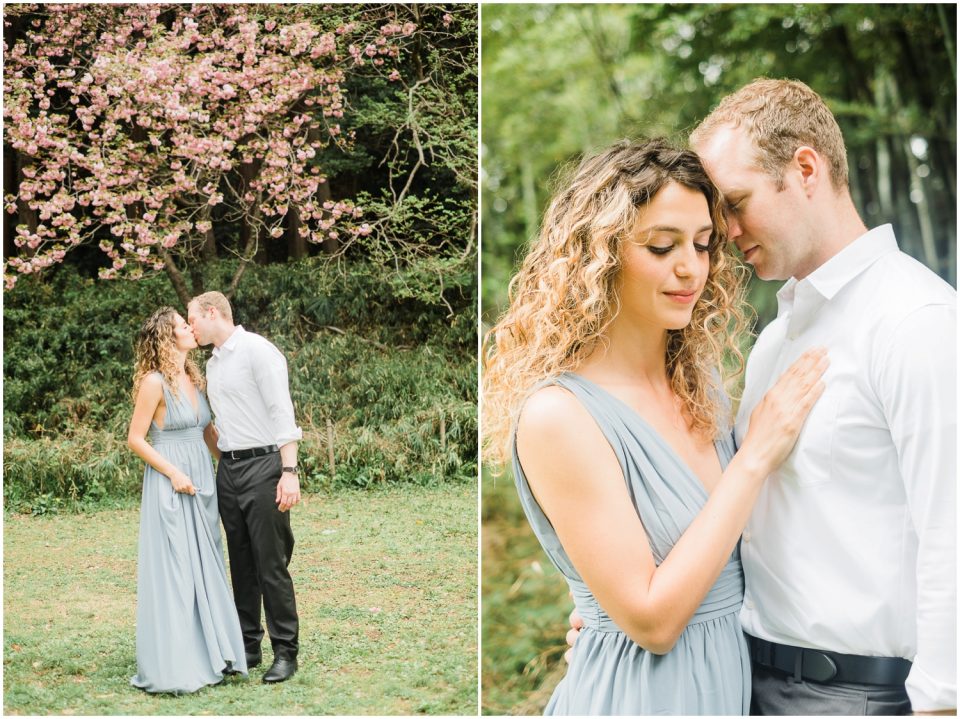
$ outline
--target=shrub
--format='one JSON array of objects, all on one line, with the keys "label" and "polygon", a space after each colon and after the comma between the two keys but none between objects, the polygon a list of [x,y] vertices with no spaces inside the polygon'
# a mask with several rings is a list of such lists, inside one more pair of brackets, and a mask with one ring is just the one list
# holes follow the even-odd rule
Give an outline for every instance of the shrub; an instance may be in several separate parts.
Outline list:
[{"label": "shrub", "polygon": [[[426,280],[413,292],[414,280],[404,283],[384,281],[384,270],[371,262],[354,264],[348,273],[319,259],[251,268],[233,302],[236,321],[272,340],[287,356],[291,394],[304,435],[300,453],[304,490],[363,487],[393,482],[428,484],[474,478],[476,471],[476,348],[474,292],[470,284],[451,281],[442,292],[428,293]],[[22,281],[5,296],[4,363],[4,496],[9,508],[41,512],[137,496],[143,464],[125,447],[126,430],[132,408],[130,393],[134,336],[142,320],[160,304],[178,305],[175,295],[163,276],[132,283],[106,283],[83,278],[74,268],[64,265],[41,280]],[[330,473],[328,433],[332,434],[336,474]],[[222,277],[206,277],[208,287],[221,286]]]}]

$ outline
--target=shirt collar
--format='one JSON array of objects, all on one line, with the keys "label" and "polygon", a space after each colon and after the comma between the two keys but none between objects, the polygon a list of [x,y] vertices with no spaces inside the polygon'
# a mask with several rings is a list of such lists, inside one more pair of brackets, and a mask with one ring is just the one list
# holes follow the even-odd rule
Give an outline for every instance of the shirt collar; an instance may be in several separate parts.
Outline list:
[{"label": "shirt collar", "polygon": [[789,279],[777,293],[780,314],[790,309],[798,295],[817,294],[822,301],[829,301],[844,287],[881,257],[899,248],[891,224],[885,224],[868,231],[859,237],[802,280]]},{"label": "shirt collar", "polygon": [[223,351],[233,351],[236,347],[245,331],[242,325],[237,325],[234,330],[225,342],[219,347],[215,347],[212,352],[212,357],[219,357]]}]

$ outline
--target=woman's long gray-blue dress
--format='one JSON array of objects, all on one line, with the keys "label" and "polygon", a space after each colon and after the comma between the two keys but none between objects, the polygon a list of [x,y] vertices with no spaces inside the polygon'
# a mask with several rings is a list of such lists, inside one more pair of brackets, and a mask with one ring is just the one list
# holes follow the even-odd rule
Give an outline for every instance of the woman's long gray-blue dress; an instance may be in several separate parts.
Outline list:
[{"label": "woman's long gray-blue dress", "polygon": [[[513,466],[516,484],[526,516],[547,555],[565,577],[585,625],[578,638],[566,676],[557,687],[546,708],[546,715],[745,715],[749,713],[750,669],[748,650],[738,619],[744,588],[739,549],[735,550],[720,576],[670,652],[658,656],[637,645],[612,622],[575,570],[551,525],[534,498],[520,465],[514,440]],[[685,463],[633,409],[597,385],[574,373],[564,373],[547,384],[556,384],[572,392],[594,418],[617,456],[633,503],[642,522],[657,565],[661,563],[708,499],[707,491]],[[735,451],[731,435],[715,443],[721,465],[725,468]]]},{"label": "woman's long gray-blue dress", "polygon": [[211,457],[203,438],[203,429],[212,419],[204,394],[198,391],[199,413],[195,413],[191,400],[182,392],[175,398],[164,381],[163,392],[166,409],[163,429],[152,423],[149,438],[154,448],[192,479],[196,495],[174,493],[170,479],[147,464],[144,472],[139,543],[136,646],[137,672],[130,684],[150,692],[186,693],[221,682],[225,668],[247,674],[244,646],[236,609],[228,585],[221,544],[216,486]]}]

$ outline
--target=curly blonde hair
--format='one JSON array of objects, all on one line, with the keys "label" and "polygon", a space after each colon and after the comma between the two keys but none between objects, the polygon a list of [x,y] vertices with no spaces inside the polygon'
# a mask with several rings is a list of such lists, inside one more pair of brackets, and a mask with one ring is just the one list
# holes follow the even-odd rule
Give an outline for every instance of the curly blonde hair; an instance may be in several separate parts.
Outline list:
[{"label": "curly blonde hair", "polygon": [[[139,330],[135,350],[135,366],[133,384],[133,396],[135,400],[144,376],[154,372],[160,372],[174,396],[179,396],[178,368],[176,358],[176,341],[174,333],[178,312],[172,307],[161,307],[148,318]],[[205,389],[205,381],[203,375],[190,355],[187,355],[185,367],[186,371],[191,380],[201,391]]]},{"label": "curly blonde hair", "polygon": [[594,350],[620,309],[615,284],[621,266],[620,243],[635,230],[641,210],[670,181],[704,193],[714,228],[709,245],[709,270],[705,287],[693,311],[690,324],[681,330],[668,330],[666,362],[673,391],[680,399],[693,431],[713,438],[729,426],[721,384],[723,356],[729,352],[736,365],[733,378],[743,371],[743,357],[735,339],[748,330],[743,304],[747,272],[728,249],[721,194],[708,178],[698,157],[691,151],[674,148],[661,138],[647,141],[621,141],[601,153],[583,160],[548,206],[539,235],[509,286],[510,306],[486,336],[483,345],[483,456],[502,468],[512,455],[512,434],[524,401],[540,381],[574,369]]}]

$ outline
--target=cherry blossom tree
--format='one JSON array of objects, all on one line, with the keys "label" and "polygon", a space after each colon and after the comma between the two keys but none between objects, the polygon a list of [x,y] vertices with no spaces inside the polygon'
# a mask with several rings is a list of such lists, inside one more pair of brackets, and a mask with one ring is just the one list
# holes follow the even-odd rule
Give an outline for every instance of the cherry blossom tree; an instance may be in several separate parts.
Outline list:
[{"label": "cherry blossom tree", "polygon": [[8,5],[4,10],[4,142],[17,153],[16,186],[6,188],[5,208],[18,218],[13,256],[4,258],[5,286],[11,289],[20,275],[36,273],[63,260],[77,246],[97,246],[109,258],[100,278],[135,278],[165,270],[183,302],[191,296],[184,273],[193,275],[193,292],[200,291],[198,274],[189,271],[218,253],[213,224],[220,222],[241,228],[239,241],[225,247],[238,258],[230,289],[232,293],[261,242],[282,237],[292,223],[301,240],[320,243],[365,236],[372,228],[361,220],[361,210],[348,199],[334,199],[317,159],[320,150],[333,145],[349,150],[350,136],[340,128],[347,106],[343,85],[349,72],[378,72],[391,81],[400,80],[396,62],[417,30],[415,23],[397,21],[389,6],[359,6],[345,23],[343,10],[284,5]]}]

